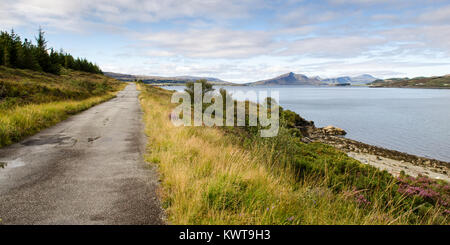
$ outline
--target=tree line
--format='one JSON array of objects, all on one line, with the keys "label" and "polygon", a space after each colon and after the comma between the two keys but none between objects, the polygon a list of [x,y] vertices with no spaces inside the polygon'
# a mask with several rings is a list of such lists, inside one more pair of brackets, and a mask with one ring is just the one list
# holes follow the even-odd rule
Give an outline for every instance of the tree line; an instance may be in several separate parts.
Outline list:
[{"label": "tree line", "polygon": [[103,74],[100,68],[95,64],[83,58],[74,58],[71,54],[67,53],[62,50],[56,51],[52,48],[47,48],[47,42],[44,37],[44,31],[40,28],[37,38],[35,36],[36,44],[25,38],[22,42],[19,35],[16,34],[12,29],[10,33],[3,31],[0,32],[0,64],[8,67],[41,71],[56,74],[60,74],[62,68],[70,69],[92,73]]}]

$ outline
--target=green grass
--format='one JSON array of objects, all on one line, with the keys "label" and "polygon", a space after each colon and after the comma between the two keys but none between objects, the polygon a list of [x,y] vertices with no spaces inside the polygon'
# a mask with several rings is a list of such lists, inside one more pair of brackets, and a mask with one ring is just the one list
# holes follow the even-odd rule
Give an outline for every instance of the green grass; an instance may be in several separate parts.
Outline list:
[{"label": "green grass", "polygon": [[305,144],[300,141],[298,131],[292,127],[299,118],[286,111],[282,112],[282,127],[278,136],[269,139],[257,136],[258,129],[253,127],[222,127],[218,128],[200,127],[174,127],[168,116],[175,105],[170,103],[171,92],[159,88],[143,85],[138,85],[142,91],[140,98],[145,114],[146,132],[149,138],[147,161],[158,166],[161,179],[161,197],[170,223],[175,224],[448,224],[448,205],[443,202],[449,198],[448,184],[429,180],[428,184],[419,186],[424,189],[436,189],[439,194],[429,199],[425,198],[420,194],[401,191],[417,185],[415,180],[407,184],[385,172],[359,162],[330,146],[322,144]]},{"label": "green grass", "polygon": [[79,72],[68,70],[63,70],[64,74],[60,76],[46,73],[37,72],[29,70],[13,69],[0,66],[0,147],[17,142],[27,136],[32,135],[67,118],[67,117],[76,113],[87,109],[95,105],[114,97],[117,91],[123,88],[124,84],[102,75]]}]

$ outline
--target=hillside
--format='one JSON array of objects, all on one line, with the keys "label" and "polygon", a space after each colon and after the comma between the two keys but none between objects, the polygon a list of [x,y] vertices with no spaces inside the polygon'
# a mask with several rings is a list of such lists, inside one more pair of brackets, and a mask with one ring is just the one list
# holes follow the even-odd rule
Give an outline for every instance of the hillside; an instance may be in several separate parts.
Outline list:
[{"label": "hillside", "polygon": [[124,84],[116,80],[103,75],[84,72],[61,68],[61,75],[22,69],[16,69],[0,66],[0,147],[16,142],[26,136],[32,135],[44,128],[51,126],[73,114],[109,99],[113,98],[115,93],[122,88]]},{"label": "hillside", "polygon": [[110,72],[104,72],[105,75],[119,80],[128,82],[132,81],[141,80],[145,83],[150,84],[175,85],[182,85],[188,82],[204,79],[213,84],[218,85],[231,85],[234,83],[224,81],[220,79],[211,77],[182,76],[166,77],[158,76],[153,76],[135,75],[125,74]]},{"label": "hillside", "polygon": [[423,77],[411,78],[413,79],[405,78],[394,78],[382,80],[377,80],[369,84],[369,86],[374,87],[381,87],[414,88],[450,88],[450,75],[444,75],[446,76]]}]

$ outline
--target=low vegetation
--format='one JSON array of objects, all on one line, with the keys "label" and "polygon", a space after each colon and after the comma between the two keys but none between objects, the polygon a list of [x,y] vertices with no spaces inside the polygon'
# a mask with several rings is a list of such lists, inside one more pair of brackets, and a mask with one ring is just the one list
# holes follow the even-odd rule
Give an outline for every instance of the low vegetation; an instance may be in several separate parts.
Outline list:
[{"label": "low vegetation", "polygon": [[394,78],[382,80],[377,80],[369,84],[369,86],[380,87],[398,87],[421,88],[450,88],[450,75],[446,75],[447,76],[424,77],[410,78],[412,79],[406,78]]},{"label": "low vegetation", "polygon": [[94,74],[66,69],[62,68],[61,75],[57,75],[24,69],[14,69],[3,66],[0,66],[0,147],[16,142],[25,137],[34,134],[42,129],[53,125],[57,123],[71,115],[114,97],[116,91],[123,88],[124,84],[114,79],[98,74]]},{"label": "low vegetation", "polygon": [[318,143],[305,144],[300,141],[301,133],[295,126],[297,120],[302,120],[296,113],[286,110],[281,110],[281,128],[277,137],[269,138],[260,138],[258,127],[176,127],[171,123],[169,115],[176,105],[170,103],[171,92],[160,88],[139,84],[141,92],[140,99],[145,113],[146,129],[149,139],[147,161],[158,166],[162,183],[161,197],[170,223],[175,224],[448,224],[450,187],[447,183],[431,180],[424,177],[414,178],[404,175],[396,179],[388,173],[359,162],[330,146]]}]

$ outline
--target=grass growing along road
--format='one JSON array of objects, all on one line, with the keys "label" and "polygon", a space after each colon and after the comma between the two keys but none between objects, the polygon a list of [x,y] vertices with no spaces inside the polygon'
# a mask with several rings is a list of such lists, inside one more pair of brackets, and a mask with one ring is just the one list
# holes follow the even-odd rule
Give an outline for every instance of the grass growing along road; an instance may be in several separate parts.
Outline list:
[{"label": "grass growing along road", "polygon": [[[302,144],[289,135],[289,129],[283,129],[279,136],[271,140],[262,140],[252,137],[236,128],[176,127],[170,122],[169,115],[175,104],[170,103],[171,91],[144,85],[139,85],[142,92],[140,99],[145,114],[146,132],[149,138],[147,161],[158,165],[162,184],[162,200],[167,212],[168,221],[173,224],[448,224],[448,216],[440,204],[433,205],[399,191],[399,187],[406,188],[413,186],[415,182],[401,183],[391,176],[372,167],[364,165],[333,148],[322,144]],[[448,185],[440,183],[439,188],[448,188]]]},{"label": "grass growing along road", "polygon": [[34,134],[45,128],[49,127],[65,119],[69,116],[98,104],[114,97],[116,92],[122,89],[125,85],[115,80],[102,75],[67,70],[61,75],[56,75],[28,70],[13,69],[0,66],[0,147],[16,142],[27,136]]},{"label": "grass growing along road", "polygon": [[142,115],[135,84],[129,84],[126,88],[118,93],[115,99],[98,105],[20,142],[12,147],[0,148],[0,217],[4,225],[23,224],[29,225],[34,224],[132,224],[136,225],[163,224],[161,208],[156,196],[157,180],[153,170],[147,167],[143,159],[142,151],[146,143],[142,125]]}]

